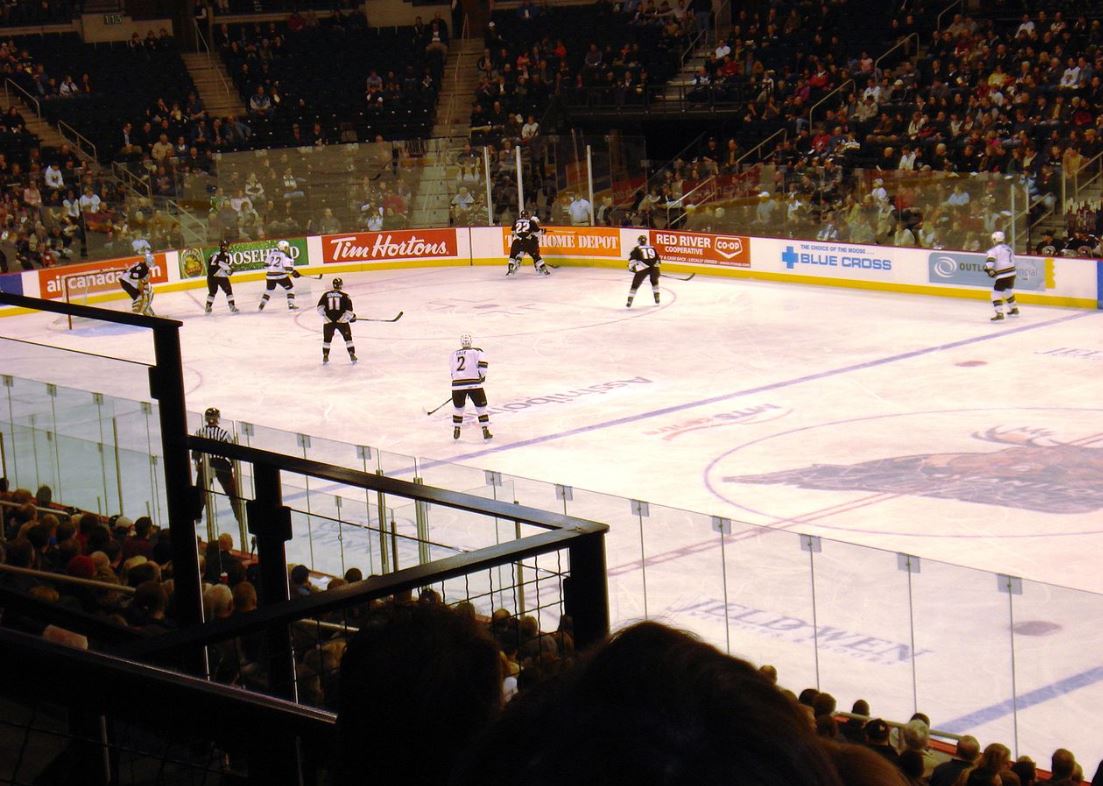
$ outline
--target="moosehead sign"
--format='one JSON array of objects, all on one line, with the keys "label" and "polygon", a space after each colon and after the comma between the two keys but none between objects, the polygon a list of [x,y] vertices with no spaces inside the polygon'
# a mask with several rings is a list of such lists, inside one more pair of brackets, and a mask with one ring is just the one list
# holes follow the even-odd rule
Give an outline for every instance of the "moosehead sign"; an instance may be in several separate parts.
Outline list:
[{"label": "moosehead sign", "polygon": [[322,260],[325,264],[456,257],[457,253],[456,231],[450,228],[386,231],[322,236]]}]

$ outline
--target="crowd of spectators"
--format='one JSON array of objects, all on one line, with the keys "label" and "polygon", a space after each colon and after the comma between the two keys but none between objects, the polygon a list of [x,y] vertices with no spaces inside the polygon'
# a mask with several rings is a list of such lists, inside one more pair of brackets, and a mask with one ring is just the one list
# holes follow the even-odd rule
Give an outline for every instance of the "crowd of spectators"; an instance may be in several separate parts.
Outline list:
[{"label": "crowd of spectators", "polygon": [[[293,12],[286,23],[220,25],[214,40],[247,108],[250,122],[257,132],[240,146],[297,146],[373,140],[378,133],[392,139],[426,136],[429,131],[449,39],[447,23],[437,15],[426,25],[419,16],[412,26],[385,30],[369,27],[363,13],[341,13],[323,20],[311,12]],[[318,53],[325,51],[328,57],[319,59]]]},{"label": "crowd of spectators", "polygon": [[[449,606],[438,592],[427,588],[292,624],[299,701],[338,712],[337,783],[373,764],[395,784],[550,784],[576,775],[594,783],[703,783],[753,771],[761,782],[867,786],[1034,786],[1038,767],[1028,756],[1013,760],[1008,748],[997,741],[982,748],[975,736],[962,736],[951,754],[931,745],[931,719],[918,712],[905,724],[892,724],[875,716],[864,699],[842,714],[833,695],[809,687],[797,695],[779,685],[777,669],[728,656],[686,634],[653,622],[633,625],[584,653],[576,653],[570,617],[562,616],[556,631],[542,631],[537,616],[517,617],[502,607],[483,618],[469,601]],[[57,506],[49,488],[10,491],[0,479],[3,525],[0,562],[41,574],[0,572],[0,585],[41,601],[104,617],[148,637],[174,630],[171,542],[148,518],[104,517]],[[205,619],[230,620],[258,609],[251,557],[237,552],[231,535],[224,534],[201,549]],[[271,656],[264,634],[251,634],[207,648],[211,679],[264,691]],[[353,567],[342,577],[322,577],[297,564],[288,572],[291,599],[329,592],[364,579]],[[1059,747],[1049,761],[1053,786],[1078,786],[1085,772],[1071,752]],[[51,581],[50,572],[95,581],[102,587]],[[37,630],[42,626],[24,616],[8,615],[5,624]],[[77,645],[80,641],[56,630],[51,635]],[[1103,762],[1093,780],[1103,779]]]},{"label": "crowd of spectators", "polygon": [[291,148],[221,156],[209,172],[189,173],[181,180],[182,198],[185,204],[208,205],[207,229],[210,240],[250,241],[288,235],[325,234],[354,230],[371,231],[407,228],[418,179],[415,159],[408,145],[378,139],[371,143],[305,149]]},{"label": "crowd of spectators", "polygon": [[484,38],[485,49],[475,65],[480,75],[470,119],[473,143],[498,143],[505,137],[521,143],[523,127],[530,117],[542,118],[552,96],[596,87],[609,88],[609,100],[620,104],[644,102],[653,84],[662,85],[675,71],[694,31],[695,20],[686,0],[679,0],[673,7],[665,0],[657,7],[653,0],[629,0],[623,4],[604,1],[585,8],[539,6],[528,0],[514,11],[494,13]]},{"label": "crowd of spectators", "polygon": [[[769,187],[769,203],[760,212],[784,214],[792,226],[781,234],[823,235],[848,240],[931,247],[975,247],[996,222],[1008,223],[1009,200],[990,185],[955,188],[954,177],[974,173],[1010,179],[1032,203],[1028,213],[1021,196],[1017,208],[1022,227],[1052,211],[1066,215],[1067,237],[1055,239],[1058,253],[1095,256],[1100,251],[1100,213],[1089,204],[1059,205],[1062,177],[1075,182],[1085,164],[1103,152],[1103,23],[1083,15],[1067,19],[1058,11],[1026,14],[1012,22],[959,15],[933,35],[923,57],[882,70],[867,52],[853,58],[828,41],[825,56],[811,54],[804,69],[774,72],[755,59],[755,45],[741,48],[738,41],[723,44],[701,74],[701,89],[715,90],[714,71],[726,69],[752,73],[743,111],[745,124],[769,120],[790,133],[765,159],[781,173]],[[838,101],[809,122],[808,107],[834,87],[847,84]],[[880,175],[894,211],[880,211],[870,180]],[[696,160],[705,175],[726,172],[704,153]],[[914,23],[906,17],[901,34],[908,34]],[[676,203],[680,195],[675,191],[662,201]],[[877,173],[854,176],[855,168]],[[931,183],[937,184],[936,195],[926,192]],[[1042,246],[1034,236],[1031,251]],[[717,220],[711,210],[704,223]]]}]

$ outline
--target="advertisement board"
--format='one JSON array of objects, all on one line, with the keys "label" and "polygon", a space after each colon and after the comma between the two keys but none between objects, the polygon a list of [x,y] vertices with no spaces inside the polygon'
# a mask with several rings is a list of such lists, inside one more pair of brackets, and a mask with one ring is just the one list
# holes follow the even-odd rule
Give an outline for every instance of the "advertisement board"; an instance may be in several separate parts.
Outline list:
[{"label": "advertisement board", "polygon": [[[814,274],[818,271],[826,275],[845,276],[849,275],[862,278],[878,278],[878,273],[889,274],[893,269],[894,249],[882,247],[818,242],[791,241],[785,243],[780,253],[780,259],[787,271]],[[885,275],[886,280],[892,276]]]},{"label": "advertisement board", "polygon": [[18,295],[24,295],[22,274],[18,273],[0,274],[0,292]]},{"label": "advertisement board", "polygon": [[[237,242],[230,244],[229,250],[235,271],[242,271],[263,269],[268,252],[276,246],[278,239]],[[219,249],[217,245],[185,248],[180,251],[179,260],[179,272],[182,279],[205,277],[207,270],[207,259]],[[299,266],[308,264],[307,238],[288,238],[291,249],[290,255],[295,265]]]},{"label": "advertisement board", "polygon": [[377,262],[394,260],[455,257],[457,253],[457,241],[455,228],[442,229],[422,229],[340,234],[322,236],[322,262],[328,264],[336,263]]},{"label": "advertisement board", "polygon": [[[119,289],[118,280],[127,268],[141,259],[136,256],[89,263],[46,268],[37,271],[41,297],[47,299],[64,299],[66,286],[71,292],[98,293]],[[151,271],[150,281],[154,284],[166,283],[169,279],[165,252],[154,253],[154,264]]]},{"label": "advertisement board", "polygon": [[718,235],[670,230],[650,230],[650,241],[664,261],[677,262],[688,262],[746,268],[751,267],[750,248],[750,239],[744,236],[730,235]]},{"label": "advertisement board", "polygon": [[[991,288],[992,281],[985,272],[984,267],[986,259],[984,254],[942,250],[930,252],[928,259],[928,275],[930,283],[939,285],[972,286]],[[1016,275],[1015,290],[1044,291],[1054,286],[1054,267],[1052,258],[1028,257],[1015,257]]]},{"label": "advertisement board", "polygon": [[[621,256],[620,230],[616,228],[602,227],[577,227],[556,226],[544,227],[545,232],[540,241],[541,255],[573,257],[591,257],[616,258]],[[509,227],[503,227],[501,231],[502,237],[502,254],[508,255],[511,243]]]}]

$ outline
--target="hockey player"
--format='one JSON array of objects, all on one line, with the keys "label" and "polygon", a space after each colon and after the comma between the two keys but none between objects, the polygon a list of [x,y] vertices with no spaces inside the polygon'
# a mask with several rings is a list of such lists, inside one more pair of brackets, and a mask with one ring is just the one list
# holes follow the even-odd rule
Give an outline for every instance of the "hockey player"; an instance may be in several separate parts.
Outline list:
[{"label": "hockey player", "polygon": [[631,307],[638,288],[646,278],[650,278],[655,304],[660,303],[660,292],[658,288],[660,257],[655,248],[648,243],[647,235],[639,235],[638,240],[638,245],[630,251],[628,267],[634,274],[627,300],[626,307]]},{"label": "hockey player", "polygon": [[539,238],[544,232],[536,218],[531,216],[527,210],[521,210],[517,219],[512,226],[510,256],[508,263],[507,276],[512,275],[519,269],[524,254],[528,254],[532,258],[536,272],[543,275],[551,275],[549,271],[541,257],[539,247]]},{"label": "hockey player", "polygon": [[317,311],[325,321],[323,325],[323,364],[328,363],[332,339],[335,331],[339,332],[344,339],[351,362],[357,362],[350,324],[356,320],[351,299],[343,290],[343,281],[339,277],[333,279],[331,289],[323,294],[317,305]]},{"label": "hockey player", "polygon": [[[242,523],[242,501],[238,494],[237,485],[232,462],[226,457],[213,454],[203,454],[194,450],[192,456],[196,466],[196,485],[201,492],[201,500],[200,517],[206,504],[207,492],[213,480],[217,479],[224,492],[230,499],[232,511],[239,525]],[[220,425],[220,412],[217,408],[211,407],[204,412],[204,424],[195,432],[196,436],[229,443],[235,442],[229,432]],[[207,467],[213,472],[213,479],[207,473]],[[207,455],[206,465],[202,460]]]},{"label": "hockey player", "polygon": [[285,290],[289,310],[296,310],[295,295],[290,277],[298,278],[302,275],[294,268],[294,264],[290,255],[291,249],[289,242],[285,240],[278,240],[276,248],[269,251],[265,262],[266,268],[266,290],[257,309],[263,310],[277,285]]},{"label": "hockey player", "polygon": [[469,395],[473,402],[484,439],[488,440],[493,437],[489,429],[489,416],[486,411],[487,401],[483,386],[486,376],[488,364],[481,348],[472,347],[472,336],[464,333],[461,337],[461,348],[453,352],[451,365],[453,414],[453,438],[459,440],[466,400]]},{"label": "hockey player", "polygon": [[1008,315],[1017,317],[1020,313],[1017,306],[1014,291],[1016,272],[1013,250],[1005,241],[1005,234],[1001,231],[996,231],[991,234],[992,247],[986,252],[985,272],[993,281],[992,301],[995,311],[992,321],[997,321],[1005,319],[1002,307],[1005,301],[1009,308]]},{"label": "hockey player", "polygon": [[220,242],[218,251],[212,255],[208,261],[207,280],[208,293],[205,304],[205,313],[211,314],[216,294],[219,289],[225,292],[230,311],[234,313],[238,313],[230,280],[233,266],[229,250],[229,241],[224,240]]},{"label": "hockey player", "polygon": [[150,244],[147,240],[139,238],[132,241],[132,250],[140,259],[129,267],[122,275],[119,280],[120,285],[132,300],[131,311],[148,316],[155,316],[151,307],[153,292],[151,281],[152,269],[155,263]]}]

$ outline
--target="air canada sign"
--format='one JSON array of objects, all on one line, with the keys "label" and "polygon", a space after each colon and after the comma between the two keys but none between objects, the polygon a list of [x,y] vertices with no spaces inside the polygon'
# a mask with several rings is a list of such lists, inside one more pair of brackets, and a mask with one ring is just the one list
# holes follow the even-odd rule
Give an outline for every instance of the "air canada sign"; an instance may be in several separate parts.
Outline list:
[{"label": "air canada sign", "polygon": [[743,267],[750,267],[750,239],[744,236],[708,234],[665,230],[651,230],[651,241],[663,259],[672,262],[693,262],[726,266]]},{"label": "air canada sign", "polygon": [[323,263],[379,262],[395,260],[452,257],[458,255],[455,229],[427,229],[423,230],[407,230],[327,235],[322,237]]}]

